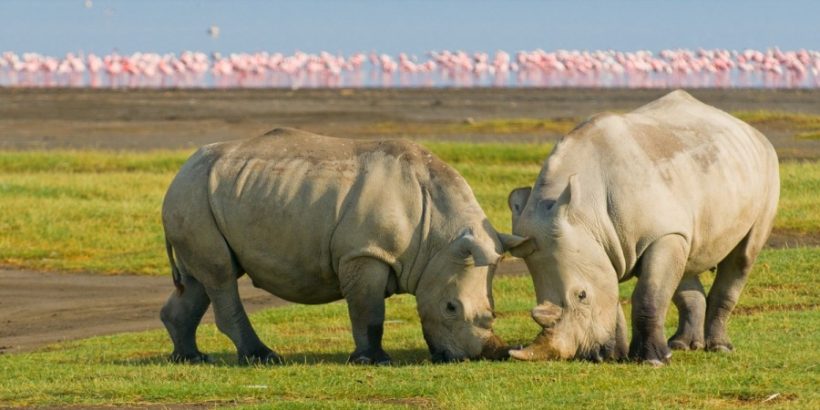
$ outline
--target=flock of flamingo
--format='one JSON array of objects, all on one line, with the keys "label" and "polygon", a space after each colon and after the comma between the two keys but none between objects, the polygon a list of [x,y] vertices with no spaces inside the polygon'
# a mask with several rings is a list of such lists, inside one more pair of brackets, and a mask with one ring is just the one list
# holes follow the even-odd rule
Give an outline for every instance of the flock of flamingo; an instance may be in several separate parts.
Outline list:
[{"label": "flock of flamingo", "polygon": [[115,53],[102,56],[94,54],[70,53],[61,58],[33,53],[6,52],[0,55],[0,87],[211,88],[276,87],[289,88],[318,87],[459,87],[503,86],[520,87],[637,87],[641,88],[708,87],[820,88],[820,50],[782,50],[774,48],[766,50],[663,50],[657,53],[646,51],[627,52],[608,50],[589,51],[571,50],[543,51],[521,51],[512,55],[504,51],[495,52],[433,51],[422,57],[401,53],[396,56],[374,53],[357,53],[345,56],[324,52],[316,54],[297,52],[290,55],[269,52],[222,54],[185,51],[179,54],[135,53],[126,56]]}]

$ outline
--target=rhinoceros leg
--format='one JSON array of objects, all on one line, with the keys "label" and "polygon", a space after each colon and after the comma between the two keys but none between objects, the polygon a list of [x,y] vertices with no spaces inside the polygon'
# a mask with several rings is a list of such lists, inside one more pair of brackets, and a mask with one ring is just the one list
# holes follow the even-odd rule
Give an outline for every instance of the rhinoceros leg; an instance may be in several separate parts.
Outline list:
[{"label": "rhinoceros leg", "polygon": [[[281,358],[261,342],[252,327],[239,297],[237,280],[243,272],[233,256],[231,251],[215,224],[202,223],[195,226],[185,226],[179,227],[172,225],[173,230],[166,227],[166,231],[173,234],[171,242],[180,265],[184,266],[187,274],[195,278],[202,286],[213,307],[217,327],[233,341],[237,348],[239,364],[256,363],[281,363]],[[187,288],[182,295],[188,292]]]},{"label": "rhinoceros leg", "polygon": [[615,348],[610,359],[619,360],[623,360],[627,358],[628,354],[628,338],[627,333],[628,331],[624,313],[622,308],[619,302],[617,309],[616,333],[615,336]]},{"label": "rhinoceros leg", "polygon": [[615,360],[619,361],[624,360],[628,357],[628,345],[627,326],[624,314],[620,302],[616,308],[616,329],[614,338],[603,345],[598,356],[589,357],[594,361],[605,360]]},{"label": "rhinoceros leg", "polygon": [[234,343],[237,349],[239,364],[278,364],[282,363],[282,359],[261,341],[252,326],[242,304],[238,291],[238,284],[236,280],[225,282],[222,286],[214,288],[205,288],[213,304],[215,319],[218,329],[229,337]]},{"label": "rhinoceros leg", "polygon": [[675,334],[668,342],[669,347],[676,350],[696,350],[704,348],[704,321],[706,306],[706,301],[704,289],[697,274],[691,274],[684,277],[674,294],[673,299],[679,313],[679,319],[678,328]]},{"label": "rhinoceros leg", "polygon": [[683,274],[687,257],[688,247],[683,237],[676,235],[667,235],[653,242],[643,254],[639,267],[639,278],[632,299],[633,308],[632,313],[633,336],[629,351],[630,358],[657,366],[668,363],[671,354],[664,335],[664,321],[673,294]]},{"label": "rhinoceros leg", "polygon": [[356,257],[341,262],[339,269],[340,282],[342,293],[347,302],[355,346],[355,350],[350,356],[347,362],[357,364],[389,364],[391,360],[387,353],[382,349],[382,339],[385,314],[385,297],[389,296],[386,291],[391,268],[381,261],[367,257]]},{"label": "rhinoceros leg", "polygon": [[765,240],[760,240],[755,236],[756,232],[754,227],[750,232],[725,259],[718,264],[717,271],[714,283],[708,295],[706,311],[706,349],[710,351],[729,352],[733,350],[733,346],[726,332],[726,326],[730,315],[739,298],[753,264]]},{"label": "rhinoceros leg", "polygon": [[202,317],[209,306],[210,302],[203,286],[195,278],[182,274],[182,280],[184,290],[181,294],[175,289],[160,312],[160,316],[174,344],[174,349],[170,359],[175,362],[183,362],[196,363],[209,361],[208,357],[199,351],[196,342],[196,331]]}]

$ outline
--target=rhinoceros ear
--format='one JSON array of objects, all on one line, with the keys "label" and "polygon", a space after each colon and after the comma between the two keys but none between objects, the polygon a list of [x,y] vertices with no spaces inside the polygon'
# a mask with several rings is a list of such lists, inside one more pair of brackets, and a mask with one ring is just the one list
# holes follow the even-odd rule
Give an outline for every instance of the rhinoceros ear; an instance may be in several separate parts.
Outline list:
[{"label": "rhinoceros ear", "polygon": [[465,258],[472,256],[476,267],[493,265],[497,264],[501,256],[492,249],[480,246],[473,233],[472,229],[466,228],[455,241],[459,255]]},{"label": "rhinoceros ear", "polygon": [[500,240],[505,251],[519,246],[525,242],[530,240],[530,237],[524,237],[512,234],[498,233],[499,240]]},{"label": "rhinoceros ear", "polygon": [[509,251],[511,255],[521,258],[528,256],[536,250],[534,243],[530,237],[525,237],[509,234],[499,233],[498,235],[503,247],[504,251]]},{"label": "rhinoceros ear", "polygon": [[511,211],[512,215],[512,223],[514,227],[515,224],[522,212],[529,198],[531,191],[531,187],[520,187],[515,189],[509,194],[508,199],[508,205]]},{"label": "rhinoceros ear", "polygon": [[580,196],[580,185],[578,182],[577,174],[574,174],[569,177],[567,185],[551,209],[565,214],[569,212],[571,208],[573,200],[577,201]]}]

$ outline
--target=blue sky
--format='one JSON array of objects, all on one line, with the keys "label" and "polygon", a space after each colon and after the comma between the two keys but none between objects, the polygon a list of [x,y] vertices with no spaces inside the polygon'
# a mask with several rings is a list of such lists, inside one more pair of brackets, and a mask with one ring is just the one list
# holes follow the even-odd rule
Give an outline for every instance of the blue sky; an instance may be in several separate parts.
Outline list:
[{"label": "blue sky", "polygon": [[[122,53],[138,51],[173,52],[188,50],[231,52],[246,51],[325,51],[345,53],[374,50],[389,53],[406,52],[418,54],[441,49],[475,51],[552,49],[614,49],[625,50],[675,48],[762,48],[778,46],[784,49],[808,48],[820,50],[820,1],[703,0],[689,1],[384,1],[232,1],[160,0],[138,1],[92,0],[92,7],[86,8],[83,0],[2,0],[0,4],[0,51],[31,51],[58,56],[70,51],[103,53],[116,50]],[[205,31],[213,24],[220,27],[221,37],[212,40]]]}]

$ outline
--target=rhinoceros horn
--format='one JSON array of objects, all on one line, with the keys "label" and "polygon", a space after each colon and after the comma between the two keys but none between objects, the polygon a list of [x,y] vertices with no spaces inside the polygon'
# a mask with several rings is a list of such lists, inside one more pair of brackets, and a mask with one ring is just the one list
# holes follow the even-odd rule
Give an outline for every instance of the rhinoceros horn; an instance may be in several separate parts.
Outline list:
[{"label": "rhinoceros horn", "polygon": [[522,349],[513,349],[509,351],[510,357],[520,360],[530,361],[545,360],[560,358],[560,354],[553,348],[552,341],[554,328],[560,319],[563,309],[556,305],[548,302],[545,302],[535,307],[531,313],[532,317],[543,329],[531,344]]},{"label": "rhinoceros horn", "polygon": [[509,353],[510,347],[504,343],[502,339],[495,335],[492,335],[490,339],[486,342],[483,349],[481,353],[481,357],[485,359],[492,360],[504,360],[509,357]]}]

